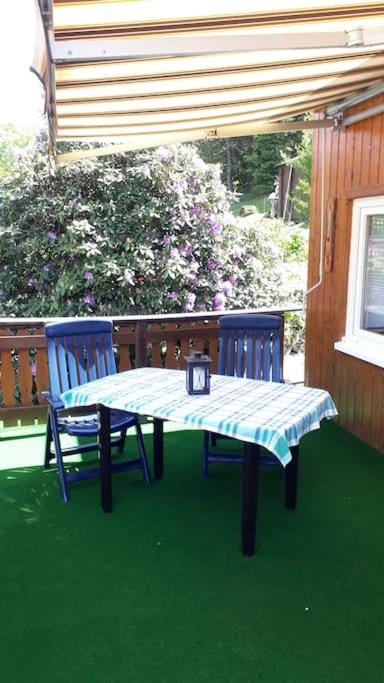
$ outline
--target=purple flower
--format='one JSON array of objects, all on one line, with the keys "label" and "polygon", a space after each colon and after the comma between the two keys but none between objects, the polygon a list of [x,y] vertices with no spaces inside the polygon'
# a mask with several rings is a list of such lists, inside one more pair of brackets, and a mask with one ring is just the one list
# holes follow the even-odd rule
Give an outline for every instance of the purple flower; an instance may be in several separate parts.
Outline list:
[{"label": "purple flower", "polygon": [[201,206],[200,204],[196,204],[192,207],[191,214],[192,216],[196,218],[200,218],[201,214]]},{"label": "purple flower", "polygon": [[231,284],[234,285],[237,283],[237,279],[238,279],[237,275],[233,274],[228,278],[228,279]]},{"label": "purple flower", "polygon": [[180,212],[180,216],[181,220],[187,223],[189,222],[191,217],[189,211],[185,209]]},{"label": "purple flower", "polygon": [[205,311],[206,309],[206,305],[203,301],[199,301],[196,305],[196,310],[201,311]]},{"label": "purple flower", "polygon": [[169,295],[167,295],[170,300],[175,301],[178,299],[178,293],[176,291],[172,291],[167,294]]},{"label": "purple flower", "polygon": [[230,281],[228,280],[221,283],[221,291],[226,295],[230,294],[232,291],[232,285]]},{"label": "purple flower", "polygon": [[187,276],[187,280],[189,284],[196,284],[198,280],[196,273],[191,273]]},{"label": "purple flower", "polygon": [[162,241],[164,245],[169,245],[171,242],[171,236],[167,234],[166,236],[165,234]]},{"label": "purple flower", "polygon": [[199,269],[199,265],[196,261],[192,261],[190,265],[190,268],[192,272],[197,273]]},{"label": "purple flower", "polygon": [[31,277],[28,282],[28,287],[29,287],[33,288],[36,284],[37,283],[37,279],[35,277]]},{"label": "purple flower", "polygon": [[196,300],[196,296],[193,292],[189,292],[186,298],[186,302],[184,306],[184,311],[189,312],[193,311],[195,302]]},{"label": "purple flower", "polygon": [[221,292],[217,292],[212,301],[213,310],[223,310],[225,307],[226,299],[225,295]]},{"label": "purple flower", "polygon": [[86,271],[85,273],[84,271],[84,276],[83,276],[85,280],[93,280],[93,276],[92,272],[88,271]]},{"label": "purple flower", "polygon": [[43,271],[45,272],[49,272],[50,269],[49,265],[44,265],[43,267]]},{"label": "purple flower", "polygon": [[157,151],[157,156],[160,160],[165,161],[169,159],[171,155],[171,152],[165,147],[159,147]]},{"label": "purple flower", "polygon": [[238,259],[241,258],[242,254],[242,250],[239,246],[235,246],[232,252],[232,255],[236,258]]},{"label": "purple flower", "polygon": [[172,188],[175,193],[180,195],[183,194],[184,188],[182,182],[179,180],[175,180],[172,185]]},{"label": "purple flower", "polygon": [[94,305],[95,303],[95,298],[93,293],[87,293],[84,297],[83,299],[84,303],[91,305]]},{"label": "purple flower", "polygon": [[48,237],[52,240],[56,240],[57,238],[57,233],[53,231],[49,231],[47,234]]},{"label": "purple flower", "polygon": [[186,256],[192,256],[193,254],[193,247],[190,245],[186,245],[188,246],[184,246],[179,249],[181,255]]},{"label": "purple flower", "polygon": [[207,268],[212,271],[216,269],[219,264],[219,263],[218,259],[212,257],[208,259],[207,264]]},{"label": "purple flower", "polygon": [[178,248],[174,247],[170,249],[170,253],[169,251],[171,257],[177,257],[179,256],[179,252]]},{"label": "purple flower", "polygon": [[217,221],[213,222],[215,223],[212,223],[209,229],[209,232],[210,234],[215,236],[221,233],[222,232],[222,228],[221,224]]}]

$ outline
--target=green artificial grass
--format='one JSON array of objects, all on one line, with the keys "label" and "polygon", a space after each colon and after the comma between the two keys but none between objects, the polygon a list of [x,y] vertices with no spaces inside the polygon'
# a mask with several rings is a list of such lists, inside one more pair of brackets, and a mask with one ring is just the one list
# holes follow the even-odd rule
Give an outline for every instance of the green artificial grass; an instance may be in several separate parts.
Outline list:
[{"label": "green artificial grass", "polygon": [[[245,559],[240,552],[240,511],[241,467],[228,465],[211,466],[210,475],[205,481],[199,475],[201,433],[189,431],[167,432],[165,439],[165,479],[145,485],[137,472],[113,475],[114,508],[110,516],[100,512],[98,480],[71,485],[71,501],[67,506],[59,501],[56,473],[34,466],[0,471],[1,600],[0,605],[1,680],[7,683],[84,682],[246,682],[289,683],[378,682],[383,680],[384,585],[383,581],[384,457],[331,423],[323,423],[321,429],[302,439],[298,506],[295,512],[284,509],[282,471],[264,469],[261,474],[257,532],[257,553]],[[43,437],[1,442],[0,460],[23,454],[41,458]],[[151,453],[151,437],[145,437]]]}]

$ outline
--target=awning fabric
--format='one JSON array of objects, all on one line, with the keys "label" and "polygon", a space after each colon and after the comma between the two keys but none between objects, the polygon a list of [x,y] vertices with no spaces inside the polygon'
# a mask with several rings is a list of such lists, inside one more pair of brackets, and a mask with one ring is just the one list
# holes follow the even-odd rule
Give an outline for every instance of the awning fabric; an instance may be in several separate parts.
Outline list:
[{"label": "awning fabric", "polygon": [[196,0],[192,3],[154,0],[38,0],[38,26],[34,68],[45,84],[52,143],[69,140],[117,143],[130,150],[173,142],[195,140],[213,136],[226,137],[255,134],[259,131],[271,130],[304,113],[324,110],[328,105],[384,80],[384,2],[365,0],[273,0]]}]

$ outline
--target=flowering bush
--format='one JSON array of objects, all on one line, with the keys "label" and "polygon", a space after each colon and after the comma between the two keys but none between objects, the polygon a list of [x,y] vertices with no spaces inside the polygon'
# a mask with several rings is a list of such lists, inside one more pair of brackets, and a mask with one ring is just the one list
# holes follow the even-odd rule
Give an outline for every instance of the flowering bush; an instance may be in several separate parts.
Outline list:
[{"label": "flowering bush", "polygon": [[193,147],[181,145],[87,161],[51,170],[44,150],[39,142],[37,147],[20,161],[17,170],[0,184],[0,314],[33,316],[102,314],[119,315],[136,313],[193,311],[280,305],[297,300],[302,296],[303,279],[293,262],[304,249],[304,237],[281,223],[255,216],[237,220],[230,212],[231,196],[221,182],[219,168],[205,164]]}]

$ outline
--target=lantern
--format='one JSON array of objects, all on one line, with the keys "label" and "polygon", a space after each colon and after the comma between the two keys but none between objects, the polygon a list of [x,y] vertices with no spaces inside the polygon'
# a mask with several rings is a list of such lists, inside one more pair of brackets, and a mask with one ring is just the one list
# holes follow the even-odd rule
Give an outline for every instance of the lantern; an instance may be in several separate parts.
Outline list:
[{"label": "lantern", "polygon": [[187,364],[186,371],[186,388],[189,395],[202,395],[210,393],[210,367],[211,359],[207,356],[198,351],[194,351],[190,356],[185,358]]}]

